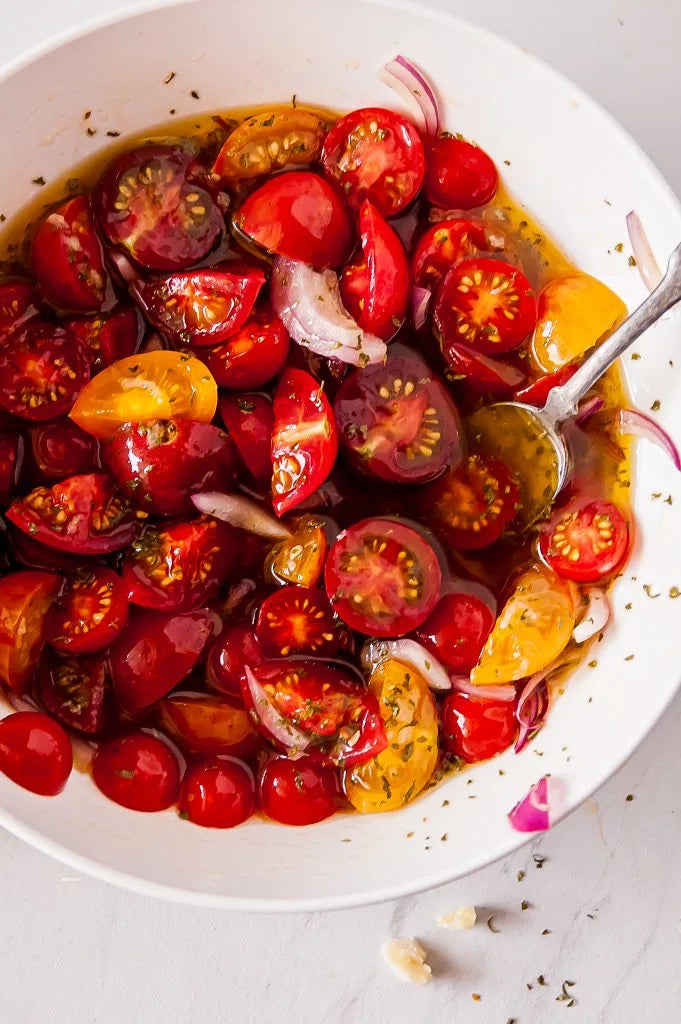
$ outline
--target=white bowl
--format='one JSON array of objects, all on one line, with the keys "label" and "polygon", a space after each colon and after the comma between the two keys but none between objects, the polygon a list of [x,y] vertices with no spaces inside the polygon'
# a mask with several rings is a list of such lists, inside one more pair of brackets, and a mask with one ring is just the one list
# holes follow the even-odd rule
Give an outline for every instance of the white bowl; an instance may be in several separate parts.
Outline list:
[{"label": "white bowl", "polygon": [[[645,295],[637,273],[612,247],[625,238],[625,214],[637,208],[661,262],[681,237],[681,209],[659,174],[624,131],[572,84],[521,50],[451,17],[398,2],[389,5],[358,0],[249,0],[248,5],[199,0],[141,12],[60,40],[6,69],[0,78],[4,158],[0,166],[0,193],[5,214],[16,210],[35,193],[32,177],[51,179],[104,144],[106,130],[130,132],[166,119],[172,106],[180,116],[196,111],[298,98],[344,110],[371,104],[396,105],[396,97],[376,78],[377,69],[397,52],[406,53],[428,72],[442,97],[446,126],[480,142],[497,161],[508,184],[582,268],[607,282],[633,308]],[[377,816],[342,816],[299,830],[255,820],[233,831],[216,832],[188,826],[173,813],[137,815],[103,799],[88,778],[74,774],[61,797],[50,800],[34,796],[0,777],[0,822],[21,838],[83,871],[144,892],[193,903],[252,910],[303,910],[344,907],[396,897],[442,883],[471,871],[521,845],[526,838],[512,831],[505,814],[541,774],[550,773],[562,782],[564,814],[577,806],[623,763],[666,708],[679,683],[677,632],[681,629],[681,603],[666,596],[681,580],[678,540],[681,529],[681,488],[678,477],[659,450],[641,443],[637,457],[634,493],[639,532],[635,553],[614,594],[615,618],[596,654],[598,666],[576,670],[539,738],[520,757],[511,753],[446,782],[401,811]],[[669,360],[679,359],[678,320],[671,316],[638,345],[642,359],[625,364],[634,399],[645,410],[658,398],[663,425],[681,439],[681,378]],[[88,108],[97,136],[87,136],[81,114]]]}]

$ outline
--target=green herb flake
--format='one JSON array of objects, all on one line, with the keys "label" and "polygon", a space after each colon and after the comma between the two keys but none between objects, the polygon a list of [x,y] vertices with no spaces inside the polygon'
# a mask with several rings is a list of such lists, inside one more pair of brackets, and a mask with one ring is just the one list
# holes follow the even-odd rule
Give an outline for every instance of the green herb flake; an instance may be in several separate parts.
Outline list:
[{"label": "green herb flake", "polygon": [[172,71],[170,71],[163,80],[163,84],[170,84],[172,81],[176,76],[176,72]]},{"label": "green herb flake", "polygon": [[637,266],[637,262],[634,256],[630,255],[628,258],[628,265],[632,267],[636,267]]},{"label": "green herb flake", "polygon": [[42,187],[46,185],[46,180],[43,175],[39,175],[31,180],[34,185]]},{"label": "green herb flake", "polygon": [[522,881],[525,876],[525,872],[521,870],[520,869],[517,873],[517,880],[518,882]]},{"label": "green herb flake", "polygon": [[630,793],[631,794],[627,794],[625,798],[626,802],[632,802],[634,799],[634,795]]},{"label": "green herb flake", "polygon": [[660,593],[652,593],[652,584],[644,584],[643,589],[647,596],[652,599],[658,598],[660,595]]},{"label": "green herb flake", "polygon": [[658,400],[654,400],[650,407],[650,411],[655,412],[659,410],[661,406],[661,402]]},{"label": "green herb flake", "polygon": [[597,659],[594,659],[589,662],[588,663],[588,667],[593,669],[593,668],[597,667],[598,663]]},{"label": "green herb flake", "polygon": [[190,95],[193,99],[198,100],[200,99],[200,96],[197,90],[193,89],[190,91]]},{"label": "green herb flake", "polygon": [[624,248],[623,242],[619,242],[614,245],[614,251],[618,253],[622,253]]},{"label": "green herb flake", "polygon": [[521,911],[526,911],[530,906],[529,902],[525,900],[524,899],[521,903]]}]

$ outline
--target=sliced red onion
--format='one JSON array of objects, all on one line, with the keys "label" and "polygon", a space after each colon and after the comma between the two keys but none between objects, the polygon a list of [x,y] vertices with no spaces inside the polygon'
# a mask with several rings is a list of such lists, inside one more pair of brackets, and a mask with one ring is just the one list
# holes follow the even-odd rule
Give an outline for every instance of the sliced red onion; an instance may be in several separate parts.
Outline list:
[{"label": "sliced red onion", "polygon": [[243,601],[247,596],[257,590],[257,584],[253,579],[245,578],[229,587],[223,606],[223,610],[226,615],[231,614]]},{"label": "sliced red onion", "polygon": [[409,100],[414,107],[418,122],[418,127],[428,135],[438,135],[440,130],[440,118],[438,102],[432,87],[421,71],[409,60],[401,55],[397,55],[394,60],[387,63],[381,71],[381,78],[392,88]]},{"label": "sliced red onion", "polygon": [[431,298],[431,293],[428,289],[414,286],[412,290],[412,305],[411,307],[412,319],[414,326],[417,330],[424,326]]},{"label": "sliced red onion", "polygon": [[548,689],[546,683],[546,671],[541,671],[530,678],[521,693],[516,710],[516,717],[519,723],[519,733],[514,747],[515,753],[520,753],[529,742],[535,737],[542,727],[549,708]]},{"label": "sliced red onion", "polygon": [[602,589],[595,587],[588,591],[588,605],[583,617],[573,631],[573,639],[577,644],[582,644],[603,630],[611,617],[611,606],[608,596]]},{"label": "sliced red onion", "polygon": [[581,425],[602,409],[604,405],[604,399],[600,396],[596,395],[585,401],[579,408],[575,421],[577,425]]},{"label": "sliced red onion", "polygon": [[147,353],[155,351],[162,351],[166,349],[166,344],[158,332],[152,330],[145,338],[140,348],[140,352]]},{"label": "sliced red onion", "polygon": [[245,666],[245,676],[254,710],[266,732],[271,736],[273,740],[287,751],[290,756],[300,755],[306,750],[310,743],[311,738],[285,719],[271,701],[265,690],[249,666]]},{"label": "sliced red onion", "polygon": [[336,274],[330,270],[319,272],[301,262],[279,256],[274,262],[271,283],[271,300],[274,308],[293,340],[321,356],[335,359],[357,366],[363,366],[384,361],[387,352],[385,343],[374,335],[363,331],[342,305]]},{"label": "sliced red onion", "polygon": [[655,257],[639,216],[635,211],[631,211],[626,218],[627,229],[633,253],[639,273],[646,286],[651,292],[657,287],[662,279],[663,275]]},{"label": "sliced red onion", "polygon": [[525,833],[530,832],[545,831],[550,828],[550,813],[548,787],[548,778],[545,776],[532,786],[524,798],[516,804],[514,808],[508,813],[508,819],[511,825],[516,831]]},{"label": "sliced red onion", "polygon": [[451,691],[452,684],[445,668],[425,647],[412,639],[400,639],[396,640],[373,640],[366,642],[359,657],[364,668],[370,672],[379,663],[389,658],[393,658],[410,667],[426,680],[431,689],[438,691]]},{"label": "sliced red onion", "polygon": [[6,702],[14,712],[23,712],[28,711],[33,712],[41,710],[37,704],[31,697],[8,690],[2,694]]},{"label": "sliced red onion", "polygon": [[256,503],[241,495],[228,494],[221,492],[202,492],[191,496],[192,502],[199,511],[228,523],[234,527],[271,539],[286,539],[292,536],[290,530],[282,523],[266,512]]},{"label": "sliced red onion", "polygon": [[112,261],[116,267],[122,279],[129,284],[135,284],[138,280],[140,276],[128,258],[119,252],[113,251],[110,254]]},{"label": "sliced red onion", "polygon": [[681,456],[675,443],[669,435],[655,420],[638,410],[630,409],[622,409],[619,414],[619,427],[625,433],[633,434],[651,441],[661,447],[669,456],[677,470],[681,471]]},{"label": "sliced red onion", "polygon": [[486,685],[482,686],[472,684],[468,676],[450,674],[450,680],[452,688],[457,691],[482,700],[486,699],[493,700],[497,700],[509,702],[515,699],[517,690],[514,685],[509,683],[508,684]]}]

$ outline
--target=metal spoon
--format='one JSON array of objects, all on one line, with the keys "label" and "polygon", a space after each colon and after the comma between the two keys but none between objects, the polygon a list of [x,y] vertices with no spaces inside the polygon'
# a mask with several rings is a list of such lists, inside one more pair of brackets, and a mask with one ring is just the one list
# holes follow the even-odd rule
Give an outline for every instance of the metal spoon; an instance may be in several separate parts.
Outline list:
[{"label": "metal spoon", "polygon": [[476,412],[468,419],[468,428],[473,448],[500,458],[517,477],[520,488],[519,522],[526,527],[542,516],[550,506],[565,483],[571,466],[569,452],[560,427],[576,414],[579,402],[618,358],[653,324],[681,299],[681,243],[672,252],[665,275],[657,287],[618,329],[590,355],[567,383],[553,388],[543,409],[521,402],[500,402]]}]

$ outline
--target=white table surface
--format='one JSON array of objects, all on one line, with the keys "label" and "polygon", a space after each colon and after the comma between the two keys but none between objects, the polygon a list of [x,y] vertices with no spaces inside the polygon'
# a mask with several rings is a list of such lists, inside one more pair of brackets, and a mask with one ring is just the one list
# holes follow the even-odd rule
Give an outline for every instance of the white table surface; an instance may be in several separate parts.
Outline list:
[{"label": "white table surface", "polygon": [[[351,1024],[428,1021],[432,1024],[549,1024],[566,1019],[571,1024],[673,1024],[681,1020],[681,815],[679,811],[681,699],[625,767],[596,796],[555,829],[515,855],[452,885],[396,903],[338,913],[263,917],[204,910],[161,903],[81,877],[0,831],[0,1022],[18,1024]],[[679,143],[681,6],[677,0],[458,0],[430,0],[433,4],[471,18],[541,55],[584,87],[626,126],[681,194],[681,147]],[[121,0],[0,0],[0,63],[34,43],[93,15],[127,7]],[[435,980],[424,988],[404,987],[382,964],[378,947],[387,935],[419,936],[430,951]],[[451,932],[435,927],[435,915],[472,903],[478,907],[480,923],[472,932]],[[565,978],[574,981],[575,1006],[555,1001]],[[500,933],[492,934],[484,924],[491,914]],[[532,856],[538,852],[547,859],[539,871]]]}]

